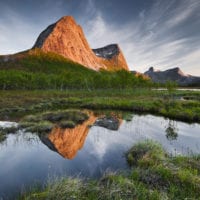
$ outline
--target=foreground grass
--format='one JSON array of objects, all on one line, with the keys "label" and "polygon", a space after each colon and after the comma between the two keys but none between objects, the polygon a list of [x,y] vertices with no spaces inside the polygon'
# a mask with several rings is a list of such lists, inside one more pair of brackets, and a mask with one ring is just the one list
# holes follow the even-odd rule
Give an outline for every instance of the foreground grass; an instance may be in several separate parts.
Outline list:
[{"label": "foreground grass", "polygon": [[146,141],[137,144],[131,148],[129,152],[126,153],[127,160],[131,167],[131,171],[127,174],[109,174],[96,181],[86,181],[76,178],[63,178],[51,181],[41,189],[42,188],[35,189],[27,193],[21,195],[19,199],[29,200],[36,199],[51,199],[58,200],[78,199],[82,200],[91,199],[91,200],[100,199],[131,200],[135,199],[142,200],[150,199],[154,200],[171,199],[169,200],[186,199],[200,199],[200,157],[198,156],[185,157],[181,156],[175,157],[169,157],[168,155],[159,144],[151,141]]},{"label": "foreground grass", "polygon": [[97,110],[103,110],[110,109],[114,110],[131,111],[142,113],[147,113],[156,114],[178,120],[189,122],[200,122],[200,92],[182,91],[175,91],[169,94],[168,91],[157,91],[138,88],[130,90],[98,90],[90,91],[84,90],[70,91],[0,91],[0,118],[4,120],[21,117],[30,113],[30,114],[52,110],[72,108],[83,108]]}]

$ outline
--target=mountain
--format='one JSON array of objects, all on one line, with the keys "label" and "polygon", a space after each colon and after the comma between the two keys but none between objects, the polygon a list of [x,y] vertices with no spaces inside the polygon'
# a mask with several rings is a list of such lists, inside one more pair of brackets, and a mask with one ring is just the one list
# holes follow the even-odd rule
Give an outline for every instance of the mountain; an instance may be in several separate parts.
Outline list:
[{"label": "mountain", "polygon": [[180,68],[174,68],[163,71],[156,70],[152,67],[150,67],[149,70],[144,73],[144,74],[148,76],[155,82],[160,83],[164,83],[168,81],[172,81],[177,82],[178,85],[183,86],[200,86],[200,77],[192,76],[193,75],[188,75],[182,72]]},{"label": "mountain", "polygon": [[123,69],[129,71],[126,61],[120,48],[117,44],[113,44],[102,48],[92,50],[89,45],[86,39],[83,31],[80,25],[76,23],[73,17],[69,16],[63,17],[55,23],[47,27],[39,36],[32,49],[38,48],[45,52],[53,52],[63,56],[88,68],[95,70],[103,69],[108,70],[116,70]]}]

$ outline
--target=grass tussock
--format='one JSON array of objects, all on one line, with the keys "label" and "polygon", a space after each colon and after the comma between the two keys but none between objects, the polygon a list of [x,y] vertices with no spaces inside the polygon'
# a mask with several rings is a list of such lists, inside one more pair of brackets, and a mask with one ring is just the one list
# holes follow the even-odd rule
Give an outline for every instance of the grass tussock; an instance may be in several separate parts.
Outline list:
[{"label": "grass tussock", "polygon": [[48,112],[44,112],[39,114],[33,115],[28,115],[21,119],[18,124],[17,126],[8,127],[4,127],[0,128],[0,142],[4,141],[6,139],[6,135],[9,134],[13,134],[20,130],[24,129],[26,132],[30,132],[35,133],[41,135],[45,135],[51,132],[54,127],[59,127],[63,129],[70,128],[74,128],[76,125],[81,124],[86,120],[87,120],[89,116],[86,112],[75,109],[69,109],[67,110],[60,110]]},{"label": "grass tussock", "polygon": [[46,112],[34,115],[30,115],[26,116],[20,121],[19,126],[21,128],[25,129],[26,131],[41,134],[46,134],[51,132],[51,131],[54,127],[67,128],[74,128],[77,124],[81,124],[82,123],[86,120],[88,119],[88,115],[86,113],[79,110],[57,110],[59,111]]},{"label": "grass tussock", "polygon": [[6,139],[8,134],[12,134],[16,133],[19,129],[18,126],[14,126],[14,125],[10,127],[0,127],[0,143],[4,142]]},{"label": "grass tussock", "polygon": [[12,126],[10,127],[0,127],[0,135],[13,134],[17,131],[18,131],[18,126]]},{"label": "grass tussock", "polygon": [[152,141],[144,141],[146,142],[141,142],[132,147],[126,154],[127,160],[132,170],[127,174],[113,174],[106,175],[100,179],[95,181],[86,181],[74,178],[65,178],[57,179],[48,183],[43,190],[34,191],[21,195],[19,199],[53,199],[66,200],[77,199],[84,200],[89,199],[93,200],[97,199],[108,200],[112,199],[121,200],[130,200],[134,199],[143,200],[149,199],[154,200],[163,200],[168,199],[172,200],[183,199],[200,199],[200,157],[198,156],[185,157],[181,156],[175,157],[169,157],[168,155],[159,144]]}]

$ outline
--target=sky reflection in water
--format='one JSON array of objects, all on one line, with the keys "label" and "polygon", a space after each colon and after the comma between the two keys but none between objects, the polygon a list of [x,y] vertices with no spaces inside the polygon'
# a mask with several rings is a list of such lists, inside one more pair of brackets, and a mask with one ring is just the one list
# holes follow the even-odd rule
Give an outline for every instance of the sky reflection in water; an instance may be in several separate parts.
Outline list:
[{"label": "sky reflection in water", "polygon": [[[90,117],[89,122],[82,125],[72,132],[65,131],[64,135],[59,132],[51,133],[50,140],[57,149],[51,150],[41,141],[39,137],[33,134],[20,132],[14,135],[10,134],[6,140],[0,144],[0,197],[6,197],[12,191],[20,191],[23,186],[31,185],[34,183],[43,183],[47,180],[57,176],[78,176],[90,178],[96,178],[101,176],[106,171],[116,171],[128,168],[124,154],[134,143],[146,139],[150,139],[158,141],[163,144],[164,148],[170,153],[177,154],[200,153],[200,124],[194,124],[190,125],[185,123],[167,120],[161,117],[157,117],[150,115],[143,116],[133,115],[132,121],[128,122],[123,121],[118,131],[113,131],[100,127],[95,126],[89,129],[88,125],[94,122],[96,118],[94,116]],[[79,137],[73,137],[79,133],[83,134]],[[69,144],[70,139],[69,136],[71,133],[71,143]],[[0,125],[4,125],[2,121]]]}]

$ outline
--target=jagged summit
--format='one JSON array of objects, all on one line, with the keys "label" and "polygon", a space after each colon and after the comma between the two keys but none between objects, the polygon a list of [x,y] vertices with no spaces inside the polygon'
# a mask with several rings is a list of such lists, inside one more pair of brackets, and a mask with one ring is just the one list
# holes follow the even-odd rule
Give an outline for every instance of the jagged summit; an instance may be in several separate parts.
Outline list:
[{"label": "jagged summit", "polygon": [[102,69],[111,70],[112,65],[112,70],[116,70],[121,69],[129,70],[125,59],[122,52],[117,44],[113,44],[99,49],[92,50],[89,45],[86,39],[82,29],[80,25],[78,25],[72,16],[64,16],[59,20],[55,23],[47,27],[39,36],[34,44],[33,48],[39,48],[46,52],[53,52],[61,55],[85,66],[92,69],[97,70]]},{"label": "jagged summit", "polygon": [[56,26],[63,26],[64,24],[65,28],[67,26],[72,26],[76,25],[76,23],[73,17],[71,16],[65,16],[63,17],[55,23],[50,25],[41,33],[37,39],[35,44],[34,44],[33,48],[42,48],[43,45],[48,37],[53,31]]}]

